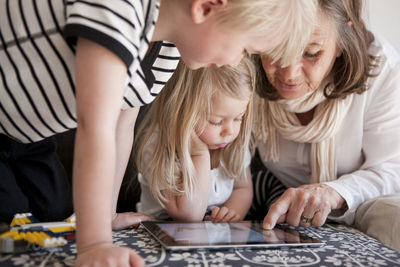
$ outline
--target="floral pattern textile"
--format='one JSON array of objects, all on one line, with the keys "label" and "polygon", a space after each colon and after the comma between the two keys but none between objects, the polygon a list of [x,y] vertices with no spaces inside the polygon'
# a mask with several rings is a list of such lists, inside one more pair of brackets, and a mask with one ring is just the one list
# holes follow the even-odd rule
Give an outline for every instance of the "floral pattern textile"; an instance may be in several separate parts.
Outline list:
[{"label": "floral pattern textile", "polygon": [[[222,250],[209,250],[201,249],[189,251],[167,251],[143,228],[133,229],[114,232],[113,237],[115,244],[132,248],[146,260],[146,266],[158,266],[162,267],[171,266],[212,267],[239,266],[243,267],[258,266],[373,266],[377,267],[386,266],[400,266],[400,252],[394,250],[355,229],[342,225],[329,224],[318,228],[295,228],[310,236],[323,240],[326,244],[322,247],[310,248],[303,247],[282,249],[260,249],[242,248]],[[73,266],[76,254],[76,246],[74,242],[69,242],[66,246],[51,249],[33,248],[27,252],[19,254],[0,254],[0,266],[19,266],[23,267],[34,266]]]}]

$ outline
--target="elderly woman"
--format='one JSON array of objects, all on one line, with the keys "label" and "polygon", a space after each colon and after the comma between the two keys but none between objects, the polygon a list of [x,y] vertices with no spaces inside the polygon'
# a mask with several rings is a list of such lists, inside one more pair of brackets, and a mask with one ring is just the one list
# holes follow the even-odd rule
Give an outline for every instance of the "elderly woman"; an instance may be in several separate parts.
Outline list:
[{"label": "elderly woman", "polygon": [[[319,22],[310,41],[301,58],[286,67],[266,56],[256,58],[260,72],[256,98],[255,127],[254,131],[260,159],[268,170],[254,174],[255,180],[256,203],[264,205],[264,214],[268,211],[264,219],[264,228],[274,228],[276,223],[286,222],[295,226],[322,226],[328,217],[353,225],[358,205],[377,197],[400,192],[400,107],[400,57],[390,45],[367,30],[361,16],[362,0],[319,0]],[[400,223],[400,193],[383,200],[390,202],[385,211],[392,216],[392,223]],[[390,217],[386,217],[387,223],[391,223]],[[371,219],[382,219],[372,215]]]}]

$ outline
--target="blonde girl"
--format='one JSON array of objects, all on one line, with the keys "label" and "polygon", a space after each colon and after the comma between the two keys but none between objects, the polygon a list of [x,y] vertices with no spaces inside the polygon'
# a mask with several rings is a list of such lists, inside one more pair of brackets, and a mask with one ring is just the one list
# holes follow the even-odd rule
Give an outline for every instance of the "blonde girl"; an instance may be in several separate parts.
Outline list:
[{"label": "blonde girl", "polygon": [[219,69],[214,66],[198,70],[190,70],[183,63],[179,64],[178,69],[154,103],[146,117],[140,131],[143,135],[139,140],[137,165],[140,173],[139,178],[142,190],[141,200],[137,210],[156,219],[172,218],[176,220],[193,221],[201,221],[207,211],[210,215],[205,218],[215,221],[231,221],[243,219],[251,203],[252,197],[252,185],[248,169],[250,158],[248,147],[252,121],[252,99],[254,71],[252,62],[246,57],[236,68],[224,67]]}]

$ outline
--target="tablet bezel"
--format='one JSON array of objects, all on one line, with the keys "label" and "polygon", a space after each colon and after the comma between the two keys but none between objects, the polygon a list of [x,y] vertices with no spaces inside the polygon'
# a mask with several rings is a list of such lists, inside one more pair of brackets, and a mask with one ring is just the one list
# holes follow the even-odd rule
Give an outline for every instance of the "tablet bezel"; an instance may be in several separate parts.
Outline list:
[{"label": "tablet bezel", "polygon": [[[297,233],[301,242],[296,242],[288,240],[275,240],[271,242],[266,241],[261,243],[260,242],[254,243],[245,242],[239,243],[231,243],[227,242],[223,243],[213,243],[183,244],[180,242],[176,242],[171,235],[159,226],[159,224],[175,224],[191,226],[199,224],[204,224],[207,222],[193,222],[195,223],[187,222],[165,221],[146,221],[140,223],[144,228],[168,250],[188,250],[204,248],[205,249],[217,249],[240,248],[244,248],[248,247],[253,248],[274,248],[297,247],[319,247],[325,245],[325,242],[315,238],[310,237],[303,233],[298,231],[287,225],[277,225],[276,227],[281,230],[287,231],[291,230],[291,234]],[[274,231],[272,230],[262,230],[262,221],[240,221],[242,222],[229,223],[225,223],[231,226],[231,224],[239,223],[245,225],[251,223],[249,229],[262,234],[263,231]]]}]

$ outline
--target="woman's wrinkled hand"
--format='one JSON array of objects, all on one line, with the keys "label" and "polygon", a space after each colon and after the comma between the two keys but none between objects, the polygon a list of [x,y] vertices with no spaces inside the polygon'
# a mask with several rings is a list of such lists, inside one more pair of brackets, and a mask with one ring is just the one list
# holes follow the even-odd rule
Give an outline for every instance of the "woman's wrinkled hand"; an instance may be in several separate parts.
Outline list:
[{"label": "woman's wrinkled hand", "polygon": [[300,225],[304,227],[315,226],[320,226],[324,224],[328,216],[332,210],[340,209],[344,203],[344,200],[334,189],[327,185],[326,184],[315,184],[303,185],[297,188],[289,188],[284,193],[277,201],[273,203],[264,219],[263,226],[266,229],[272,229],[278,223],[283,223],[285,222],[293,226],[298,226]]}]

